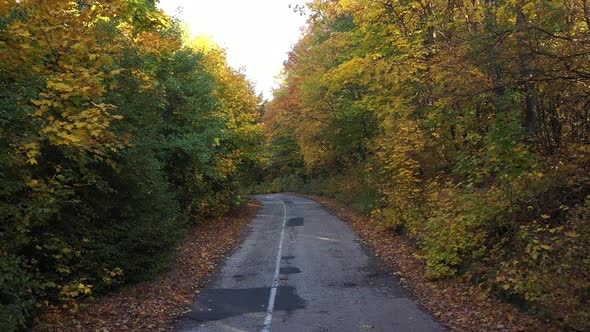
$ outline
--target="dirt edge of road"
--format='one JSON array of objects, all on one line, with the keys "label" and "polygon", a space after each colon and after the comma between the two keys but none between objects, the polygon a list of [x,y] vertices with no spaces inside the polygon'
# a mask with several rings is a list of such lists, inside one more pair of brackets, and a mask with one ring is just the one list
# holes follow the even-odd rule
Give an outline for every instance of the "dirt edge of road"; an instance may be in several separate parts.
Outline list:
[{"label": "dirt edge of road", "polygon": [[289,193],[314,200],[320,203],[336,216],[348,223],[359,237],[361,241],[371,249],[373,253],[385,263],[386,267],[399,281],[403,287],[408,289],[418,301],[422,308],[452,331],[557,331],[558,329],[542,322],[520,311],[512,305],[502,302],[498,299],[464,280],[457,279],[432,281],[426,278],[425,262],[416,257],[420,255],[419,250],[407,239],[383,228],[376,227],[369,217],[364,216],[342,203],[330,198],[294,193]]},{"label": "dirt edge of road", "polygon": [[248,205],[237,209],[228,216],[209,222],[193,226],[179,244],[178,256],[170,271],[153,280],[128,287],[118,293],[108,294],[89,303],[84,309],[73,315],[63,311],[54,311],[36,319],[36,323],[33,331],[170,331],[175,321],[193,301],[195,296],[205,284],[230,252],[241,243],[247,226],[254,217],[261,206],[259,202],[252,200]]}]

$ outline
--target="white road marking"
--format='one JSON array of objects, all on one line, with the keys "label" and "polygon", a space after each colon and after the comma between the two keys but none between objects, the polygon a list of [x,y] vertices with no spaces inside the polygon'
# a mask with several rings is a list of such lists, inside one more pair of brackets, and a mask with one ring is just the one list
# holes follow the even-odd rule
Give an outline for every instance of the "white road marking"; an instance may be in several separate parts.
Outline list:
[{"label": "white road marking", "polygon": [[283,201],[279,201],[283,204],[283,221],[277,256],[273,281],[271,286],[269,299],[267,309],[267,314],[261,332],[270,332],[270,327],[272,322],[272,318],[274,307],[277,290],[279,283],[279,274],[281,262],[283,242],[287,217],[287,211],[285,203]]},{"label": "white road marking", "polygon": [[313,238],[326,241],[330,241],[337,242],[341,240],[336,239],[321,237],[313,237]]}]

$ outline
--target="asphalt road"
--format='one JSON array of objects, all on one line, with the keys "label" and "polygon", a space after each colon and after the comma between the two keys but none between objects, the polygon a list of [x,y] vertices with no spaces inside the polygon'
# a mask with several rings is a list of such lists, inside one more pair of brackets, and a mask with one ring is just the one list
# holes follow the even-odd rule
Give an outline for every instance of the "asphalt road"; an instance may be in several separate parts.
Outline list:
[{"label": "asphalt road", "polygon": [[264,204],[252,222],[243,244],[229,256],[221,269],[208,285],[195,299],[190,311],[176,324],[176,331],[291,331],[295,332],[352,331],[443,331],[442,327],[418,307],[399,284],[381,266],[380,262],[363,247],[347,224],[331,214],[319,204],[311,200],[292,195],[275,194],[255,196]]}]

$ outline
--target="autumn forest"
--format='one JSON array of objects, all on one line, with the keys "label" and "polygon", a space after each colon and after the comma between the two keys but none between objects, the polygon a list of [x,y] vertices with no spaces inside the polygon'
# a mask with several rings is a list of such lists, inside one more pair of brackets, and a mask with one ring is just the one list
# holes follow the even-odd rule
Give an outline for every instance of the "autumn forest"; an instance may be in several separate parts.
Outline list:
[{"label": "autumn forest", "polygon": [[191,38],[181,22],[159,11],[154,0],[66,1],[5,0],[0,3],[0,331],[19,331],[32,327],[34,317],[56,308],[77,312],[85,301],[152,278],[168,269],[179,242],[193,225],[212,222],[247,201],[248,193],[294,192],[334,198],[370,218],[374,226],[404,238],[416,247],[430,279],[461,279],[539,319],[551,321],[558,330],[581,331],[590,329],[590,9],[588,0],[314,0],[302,9],[310,15],[307,26],[285,62],[280,84],[271,100],[262,100],[242,71],[230,67],[225,50],[206,38]]}]

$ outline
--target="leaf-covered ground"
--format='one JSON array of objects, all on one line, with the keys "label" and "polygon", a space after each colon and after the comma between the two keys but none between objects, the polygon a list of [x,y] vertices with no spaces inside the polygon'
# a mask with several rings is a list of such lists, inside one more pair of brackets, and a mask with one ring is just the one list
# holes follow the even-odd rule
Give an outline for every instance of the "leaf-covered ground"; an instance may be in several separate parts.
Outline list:
[{"label": "leaf-covered ground", "polygon": [[216,266],[225,258],[228,252],[240,243],[245,227],[254,216],[260,205],[252,201],[248,206],[238,209],[227,217],[194,226],[179,245],[177,260],[170,271],[154,280],[129,287],[120,292],[98,298],[73,316],[61,311],[51,312],[38,319],[34,331],[168,331],[172,323],[193,301],[194,297],[206,283],[210,275],[216,270]]},{"label": "leaf-covered ground", "polygon": [[368,218],[361,215],[345,205],[335,200],[322,197],[303,195],[319,202],[340,218],[348,222],[363,243],[369,246],[374,252],[386,265],[389,270],[399,279],[400,283],[416,297],[423,308],[430,313],[439,321],[454,331],[553,331],[557,329],[531,317],[512,306],[502,302],[488,293],[461,279],[431,280],[426,278],[426,268],[424,262],[416,257],[420,252],[415,246],[403,237],[385,229],[378,227]]}]

